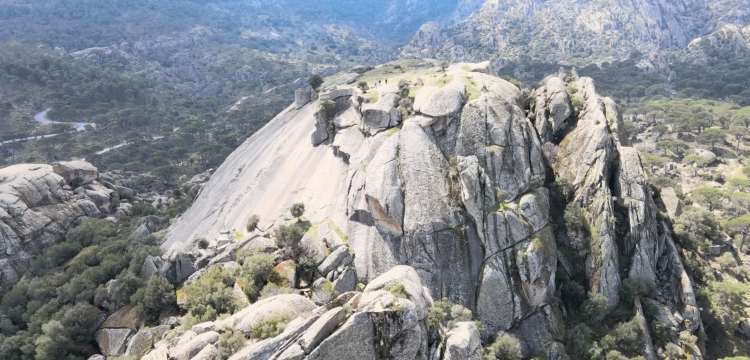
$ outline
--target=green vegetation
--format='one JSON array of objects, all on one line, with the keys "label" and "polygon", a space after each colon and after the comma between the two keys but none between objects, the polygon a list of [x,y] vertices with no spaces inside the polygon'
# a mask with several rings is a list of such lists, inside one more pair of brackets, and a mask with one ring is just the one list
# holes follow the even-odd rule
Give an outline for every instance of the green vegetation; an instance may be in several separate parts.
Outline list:
[{"label": "green vegetation", "polygon": [[727,222],[724,227],[727,231],[729,235],[735,237],[738,248],[741,253],[744,249],[748,239],[750,238],[750,213],[742,216],[732,219]]},{"label": "green vegetation", "polygon": [[154,276],[147,281],[145,286],[137,290],[131,298],[132,303],[140,307],[144,314],[145,318],[148,323],[153,323],[157,322],[159,315],[166,309],[173,309],[177,306],[174,286],[162,277]]},{"label": "green vegetation", "polygon": [[275,261],[274,255],[263,253],[254,253],[241,259],[241,283],[244,291],[251,301],[256,301],[260,296],[265,287],[270,283],[276,283],[280,282],[279,275],[274,271]]},{"label": "green vegetation", "polygon": [[500,333],[490,345],[484,348],[483,355],[483,360],[521,360],[523,357],[520,341],[512,335],[505,333]]},{"label": "green vegetation", "polygon": [[288,316],[282,315],[272,315],[252,327],[250,332],[251,334],[251,338],[260,340],[274,337],[278,335],[283,331],[287,324],[290,320]]},{"label": "green vegetation", "polygon": [[324,82],[323,78],[318,74],[314,74],[308,79],[308,83],[314,90],[318,90]]},{"label": "green vegetation", "polygon": [[138,225],[134,218],[115,224],[106,220],[86,220],[69,232],[64,240],[33,256],[29,271],[12,288],[4,290],[0,302],[0,359],[38,359],[83,358],[97,352],[93,339],[100,317],[131,303],[142,308],[148,321],[154,321],[161,312],[174,310],[174,300],[171,285],[163,279],[155,277],[146,280],[140,272],[145,256],[158,254],[158,247],[152,237],[130,239],[128,235]]},{"label": "green vegetation", "polygon": [[408,292],[406,290],[403,284],[399,283],[393,283],[385,287],[385,290],[392,294],[394,296],[398,298],[402,298],[407,299],[409,298]]},{"label": "green vegetation", "polygon": [[233,329],[229,329],[221,334],[219,339],[218,346],[219,353],[222,360],[226,360],[234,354],[241,350],[246,342],[245,336],[239,331]]},{"label": "green vegetation", "polygon": [[428,326],[432,329],[435,329],[442,332],[445,329],[451,329],[456,322],[472,321],[472,311],[460,305],[452,303],[447,299],[443,299],[434,302],[428,313],[426,321]]},{"label": "green vegetation", "polygon": [[183,289],[186,301],[183,307],[189,314],[199,322],[210,321],[214,320],[220,315],[233,313],[237,310],[238,306],[233,294],[233,288],[235,281],[235,275],[233,271],[228,270],[221,266],[213,266],[204,274],[194,281],[186,285]]},{"label": "green vegetation", "polygon": [[676,221],[674,228],[676,233],[681,241],[683,246],[689,249],[704,249],[719,236],[720,226],[715,216],[711,212],[696,208],[689,208],[682,213]]},{"label": "green vegetation", "polygon": [[719,189],[711,187],[707,187],[703,186],[705,187],[700,187],[694,190],[690,193],[690,196],[693,201],[698,203],[706,207],[710,211],[720,208],[725,198],[725,195],[723,191]]},{"label": "green vegetation", "polygon": [[247,222],[246,227],[247,232],[253,232],[258,229],[259,221],[259,217],[256,215],[252,215],[248,218]]}]

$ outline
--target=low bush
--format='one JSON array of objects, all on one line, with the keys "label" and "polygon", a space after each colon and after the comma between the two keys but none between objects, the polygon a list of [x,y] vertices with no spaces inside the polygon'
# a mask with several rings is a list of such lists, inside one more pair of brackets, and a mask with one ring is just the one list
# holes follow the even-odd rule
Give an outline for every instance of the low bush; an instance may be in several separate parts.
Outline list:
[{"label": "low bush", "polygon": [[268,318],[252,327],[250,333],[251,331],[251,338],[260,340],[274,337],[282,333],[288,323],[290,319],[286,316],[282,315],[276,315]]},{"label": "low bush", "polygon": [[520,340],[515,337],[506,333],[500,333],[493,343],[484,349],[483,354],[483,360],[520,360],[523,358]]}]

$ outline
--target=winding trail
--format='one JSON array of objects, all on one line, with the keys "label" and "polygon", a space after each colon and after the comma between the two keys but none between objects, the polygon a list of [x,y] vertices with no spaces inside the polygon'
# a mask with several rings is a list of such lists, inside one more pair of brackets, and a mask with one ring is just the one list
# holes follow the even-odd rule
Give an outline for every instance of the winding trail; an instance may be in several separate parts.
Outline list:
[{"label": "winding trail", "polygon": [[[86,127],[90,126],[95,129],[96,125],[95,123],[79,122],[68,122],[54,121],[48,118],[48,113],[52,110],[49,108],[34,115],[33,120],[40,125],[65,125],[69,126],[77,132],[81,132],[86,131]],[[34,140],[40,140],[59,136],[65,133],[54,133],[50,134],[29,136],[6,140],[0,141],[0,146]]]}]

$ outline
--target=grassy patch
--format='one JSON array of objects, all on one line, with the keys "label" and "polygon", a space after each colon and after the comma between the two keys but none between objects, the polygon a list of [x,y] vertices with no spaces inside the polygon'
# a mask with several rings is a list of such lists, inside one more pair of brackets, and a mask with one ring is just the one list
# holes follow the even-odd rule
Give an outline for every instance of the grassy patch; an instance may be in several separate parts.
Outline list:
[{"label": "grassy patch", "polygon": [[365,94],[367,102],[370,103],[377,103],[379,100],[379,93],[377,90],[371,89]]},{"label": "grassy patch", "polygon": [[408,299],[408,294],[403,284],[399,283],[395,283],[389,285],[385,287],[385,290],[392,294],[394,296],[398,298],[401,298]]},{"label": "grassy patch", "polygon": [[476,99],[481,95],[481,91],[477,83],[471,78],[466,78],[465,87],[466,85],[466,91],[468,98],[469,102]]}]

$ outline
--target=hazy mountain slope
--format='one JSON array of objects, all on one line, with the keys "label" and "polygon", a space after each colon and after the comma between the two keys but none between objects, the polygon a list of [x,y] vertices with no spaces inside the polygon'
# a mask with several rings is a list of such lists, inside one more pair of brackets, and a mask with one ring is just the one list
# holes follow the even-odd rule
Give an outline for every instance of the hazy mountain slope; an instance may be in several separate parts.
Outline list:
[{"label": "hazy mountain slope", "polygon": [[[3,163],[59,160],[75,156],[89,158],[102,168],[126,166],[140,171],[180,167],[176,173],[200,171],[218,161],[206,161],[208,153],[220,160],[229,152],[223,147],[234,148],[237,140],[246,137],[281,109],[294,88],[314,73],[324,73],[355,64],[384,61],[392,54],[389,48],[343,24],[267,1],[179,1],[162,2],[128,0],[124,1],[0,1],[0,52],[3,104],[0,120],[4,140],[57,131],[33,122],[33,115],[52,106],[51,118],[64,121],[85,120],[101,125],[95,130],[46,140],[17,143],[0,147]],[[93,154],[125,142],[142,144],[137,150],[128,145],[101,156]],[[141,154],[136,162],[117,155],[124,151]]]},{"label": "hazy mountain slope", "polygon": [[647,59],[664,55],[663,51],[682,50],[694,38],[716,29],[724,23],[747,24],[749,13],[747,1],[723,1],[719,2],[702,0],[671,1],[657,0],[620,1],[616,0],[600,1],[546,1],[542,0],[522,1],[504,1],[490,0],[485,2],[481,9],[462,21],[455,24],[444,26],[427,25],[421,29],[403,51],[405,55],[435,56],[441,58],[474,60],[491,58],[502,60],[516,60],[525,55],[538,61],[580,64],[587,64],[626,59],[633,51],[645,54]]}]

